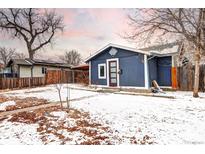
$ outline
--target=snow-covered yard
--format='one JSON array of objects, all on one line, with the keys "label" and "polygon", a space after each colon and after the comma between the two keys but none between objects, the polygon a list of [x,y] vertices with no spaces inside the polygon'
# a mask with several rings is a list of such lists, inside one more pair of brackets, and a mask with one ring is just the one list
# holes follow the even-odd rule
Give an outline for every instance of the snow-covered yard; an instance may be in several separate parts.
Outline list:
[{"label": "snow-covered yard", "polygon": [[[56,85],[47,85],[49,86],[33,88],[19,90],[15,90],[1,93],[6,96],[16,96],[21,98],[30,97],[34,97],[42,99],[45,99],[51,102],[58,102],[59,100],[59,98],[57,90],[55,86]],[[83,90],[79,90],[82,89],[86,89],[87,88],[80,86],[82,85],[77,85],[78,88],[81,88],[79,89],[71,89],[70,92],[70,99],[75,99],[83,97],[88,96],[96,95],[97,93],[95,92]],[[75,87],[75,88],[77,87],[72,84],[69,84],[69,88],[67,91],[67,86],[68,85],[64,84],[61,91],[62,99],[64,101],[65,101],[68,93],[69,93],[69,89]]]},{"label": "snow-covered yard", "polygon": [[176,99],[159,98],[155,97],[137,96],[126,95],[112,94],[103,95],[99,97],[95,97],[84,100],[79,101],[72,104],[73,107],[86,111],[90,113],[92,118],[101,123],[107,124],[115,130],[119,131],[122,136],[136,136],[137,139],[145,134],[153,138],[154,142],[158,144],[205,144],[205,98],[203,93],[203,98],[192,98],[191,93],[183,92],[175,92]]},{"label": "snow-covered yard", "polygon": [[[89,121],[93,123],[97,123],[105,127],[109,127],[108,131],[100,132],[105,136],[111,136],[107,142],[100,140],[102,145],[108,143],[115,144],[124,144],[139,143],[135,142],[138,138],[140,141],[147,140],[151,140],[155,144],[205,144],[205,93],[200,93],[201,98],[193,98],[191,92],[168,92],[162,95],[175,96],[175,99],[144,96],[137,96],[125,94],[99,93],[77,89],[71,89],[71,98],[79,98],[87,96],[94,96],[71,102],[71,107],[80,111],[83,113],[88,112],[89,116]],[[11,134],[19,133],[19,129],[22,127],[26,128],[32,126],[30,130],[24,129],[24,133],[27,132],[32,135],[25,135],[29,144],[39,144],[38,140],[33,142],[28,139],[29,137],[33,138],[38,137],[39,133],[37,131],[30,133],[29,132],[36,129],[36,124],[13,124],[6,119],[4,120],[0,120],[0,135],[5,137],[0,139],[0,144],[6,143],[4,141],[10,142],[6,138],[6,134],[11,131]],[[46,87],[36,88],[28,90],[21,90],[3,93],[6,95],[14,95],[20,97],[34,97],[47,99],[50,101],[59,101],[57,93],[55,88],[51,86]],[[66,137],[72,138],[72,134],[66,133],[65,130],[61,130]],[[63,99],[65,100],[67,93],[65,86],[63,89]],[[84,144],[89,138],[84,137]],[[53,144],[58,144],[61,142],[53,141]],[[74,144],[74,142],[67,142],[67,144]],[[11,137],[11,142],[15,136],[15,135]],[[73,134],[73,138],[75,138],[75,134]]]}]

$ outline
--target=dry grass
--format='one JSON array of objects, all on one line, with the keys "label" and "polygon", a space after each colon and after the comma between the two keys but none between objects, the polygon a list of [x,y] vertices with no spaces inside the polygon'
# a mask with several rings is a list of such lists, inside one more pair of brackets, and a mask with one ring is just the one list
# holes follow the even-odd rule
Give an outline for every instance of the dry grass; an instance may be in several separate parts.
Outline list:
[{"label": "dry grass", "polygon": [[[20,98],[18,97],[8,97],[0,95],[0,103],[2,103],[8,101],[15,101],[16,103],[16,105],[7,106],[6,109],[6,111],[10,111],[14,110],[19,109],[30,107],[41,105],[49,103],[48,102],[48,101],[44,99],[40,99],[33,97]],[[0,112],[4,112],[5,111],[0,111]]]},{"label": "dry grass", "polygon": [[[117,144],[123,143],[123,139],[128,139],[130,144],[151,144],[154,143],[150,141],[150,137],[146,135],[142,139],[138,139],[134,137],[121,137],[118,131],[113,132],[112,129],[107,126],[103,126],[102,124],[92,121],[89,115],[89,113],[80,111],[72,108],[68,109],[70,110],[64,109],[63,111],[66,115],[64,119],[59,119],[59,117],[53,115],[52,113],[57,111],[61,112],[60,104],[52,107],[37,109],[33,111],[17,113],[12,115],[13,116],[7,120],[13,122],[17,122],[29,124],[38,124],[38,127],[36,131],[40,134],[41,141],[45,144],[49,144],[53,143],[58,144],[69,144],[92,145],[99,145],[103,144],[108,145],[119,143]],[[79,135],[76,138],[76,134]],[[5,119],[0,119],[1,121]]]}]

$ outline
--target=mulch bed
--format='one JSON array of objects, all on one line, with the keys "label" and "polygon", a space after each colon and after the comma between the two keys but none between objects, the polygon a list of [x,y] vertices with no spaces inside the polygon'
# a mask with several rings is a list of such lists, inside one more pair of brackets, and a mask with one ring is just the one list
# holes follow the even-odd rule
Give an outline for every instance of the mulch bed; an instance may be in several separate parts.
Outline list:
[{"label": "mulch bed", "polygon": [[[14,110],[19,109],[30,107],[41,105],[49,103],[48,102],[48,101],[44,99],[39,99],[35,97],[28,97],[24,98],[14,97],[8,97],[0,95],[0,103],[2,103],[8,101],[15,101],[16,103],[16,105],[11,105],[6,107],[6,111],[10,111]],[[0,112],[4,112],[5,111],[0,111]]]},{"label": "mulch bed", "polygon": [[[33,111],[24,112],[13,114],[11,118],[7,121],[13,122],[17,122],[29,124],[38,124],[37,132],[39,132],[41,139],[44,144],[48,144],[54,142],[59,142],[55,144],[68,144],[93,145],[99,145],[103,144],[108,145],[114,144],[113,140],[123,141],[119,136],[113,135],[113,131],[107,126],[104,126],[91,120],[89,114],[86,112],[79,111],[73,108],[67,109],[62,110],[67,113],[65,119],[59,119],[59,117],[53,116],[50,112],[57,111],[62,111],[59,105],[42,109],[37,109]],[[145,135],[143,139],[137,139],[134,137],[129,137],[130,144],[153,144],[149,141],[150,137]],[[72,132],[73,133],[82,134],[82,137],[72,137]],[[74,121],[74,125],[69,126],[70,121]],[[58,133],[62,131],[66,132],[66,134],[62,133]],[[51,138],[52,135],[55,138]],[[67,133],[71,135],[66,135]],[[84,140],[81,139],[84,138]]]},{"label": "mulch bed", "polygon": [[[61,106],[53,106],[55,107],[51,107],[44,109],[38,109],[34,111],[17,113],[18,114],[13,114],[11,118],[7,121],[13,122],[17,122],[29,124],[39,124],[37,131],[41,134],[41,138],[45,145],[51,142],[54,142],[54,140],[49,140],[48,137],[51,134],[55,136],[61,143],[59,144],[66,144],[67,141],[70,141],[74,139],[65,136],[65,135],[58,133],[59,130],[65,130],[69,133],[75,132],[79,132],[83,134],[90,139],[86,141],[84,141],[80,143],[75,143],[78,144],[88,145],[95,144],[101,144],[102,140],[104,140],[107,144],[111,144],[108,139],[106,142],[105,140],[109,138],[108,136],[101,135],[100,132],[104,131],[104,132],[108,130],[110,128],[106,127],[103,127],[100,123],[90,122],[90,118],[88,113],[84,112],[81,112],[75,109],[63,110],[68,113],[67,118],[69,119],[62,120],[58,120],[58,117],[52,116],[50,113],[54,111],[62,111],[60,107]],[[66,126],[66,121],[70,121],[68,120],[71,119],[75,120],[75,126],[69,127],[71,126]],[[92,130],[92,128],[96,128],[96,130]],[[97,131],[100,130],[102,131]]]}]

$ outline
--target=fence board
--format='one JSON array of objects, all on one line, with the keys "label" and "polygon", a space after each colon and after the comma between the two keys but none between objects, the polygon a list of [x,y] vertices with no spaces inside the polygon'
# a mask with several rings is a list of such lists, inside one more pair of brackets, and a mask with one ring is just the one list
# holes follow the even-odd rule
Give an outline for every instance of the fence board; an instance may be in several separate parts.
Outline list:
[{"label": "fence board", "polygon": [[[194,76],[195,70],[193,65],[189,64],[185,65],[187,66],[179,67],[177,69],[177,76],[178,90],[187,91],[192,91],[194,86]],[[199,86],[199,90],[204,92],[205,90],[205,64],[201,65],[200,64]]]},{"label": "fence board", "polygon": [[[0,89],[6,89],[21,88],[34,86],[38,86],[45,85],[45,78],[43,77],[35,77],[33,78],[1,78],[0,81]],[[33,84],[31,85],[30,83],[32,80]]]},{"label": "fence board", "polygon": [[89,80],[89,75],[88,71],[73,70],[67,71],[53,70],[49,70],[46,75],[45,77],[21,78],[0,78],[0,89],[7,89],[22,88],[27,87],[40,86],[48,84],[65,83],[79,83],[88,84]]}]

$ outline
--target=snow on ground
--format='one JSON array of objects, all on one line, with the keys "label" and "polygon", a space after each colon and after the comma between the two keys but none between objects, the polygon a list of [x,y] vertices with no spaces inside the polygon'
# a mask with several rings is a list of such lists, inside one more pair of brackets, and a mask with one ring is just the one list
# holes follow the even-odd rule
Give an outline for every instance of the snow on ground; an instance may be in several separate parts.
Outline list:
[{"label": "snow on ground", "polygon": [[[146,134],[153,139],[154,143],[159,144],[205,144],[205,93],[200,93],[200,98],[192,98],[192,92],[166,92],[166,94],[157,94],[155,95],[168,96],[172,96],[176,99],[144,96],[138,96],[123,94],[100,93],[76,89],[71,89],[70,93],[71,99],[84,97],[87,96],[93,96],[95,97],[86,98],[71,103],[71,107],[82,110],[89,113],[92,120],[105,126],[109,126],[112,130],[112,131],[117,133],[119,138],[124,139],[120,142],[115,142],[113,139],[113,143],[119,144],[130,144],[130,137],[143,138]],[[58,95],[57,91],[53,85],[50,86],[20,90],[3,93],[6,95],[13,95],[21,97],[34,97],[47,99],[50,101],[59,101]],[[63,130],[62,133],[70,138],[80,138],[79,132],[66,134]],[[64,119],[64,113],[52,112],[53,116]],[[65,100],[67,95],[66,85],[64,85],[62,92],[63,100]],[[75,88],[74,84],[69,86]],[[74,141],[68,143],[74,144]]]},{"label": "snow on ground", "polygon": [[6,107],[14,105],[16,105],[16,102],[12,101],[5,101],[7,102],[0,103],[0,111],[6,111]]},{"label": "snow on ground", "polygon": [[79,112],[78,110],[70,108],[68,112],[60,110],[60,107],[54,107],[52,108],[48,108],[44,110],[35,110],[35,112],[25,112],[16,114],[11,116],[7,119],[0,119],[0,145],[3,144],[11,145],[12,144],[33,144],[31,145],[40,144],[56,144],[54,145],[63,144],[109,144],[123,144],[125,139],[130,143],[137,144],[152,144],[152,142],[147,135],[140,139],[136,139],[132,137],[126,138],[120,137],[118,132],[112,132],[109,127],[100,124],[95,122],[90,118],[88,113],[83,112]]},{"label": "snow on ground", "polygon": [[72,103],[72,107],[86,111],[87,111],[91,114],[91,118],[98,122],[103,123],[109,125],[112,129],[117,131],[123,136],[135,136],[138,138],[144,135],[147,135],[153,138],[154,142],[157,144],[205,144],[205,94],[200,94],[203,98],[192,98],[192,92],[169,92],[176,97],[176,99],[160,98],[156,97],[138,96],[125,95],[115,94],[111,94],[103,95],[99,97],[95,97],[86,99],[76,102]]},{"label": "snow on ground", "polygon": [[51,112],[50,114],[56,117],[58,117],[59,120],[62,120],[66,118],[67,114],[67,112],[59,111],[53,111],[55,112]]},{"label": "snow on ground", "polygon": [[[49,86],[34,88],[29,89],[15,90],[1,93],[6,96],[16,96],[21,98],[30,97],[35,97],[39,98],[46,99],[49,101],[54,102],[59,101],[59,98],[57,90],[55,86],[56,85],[47,85]],[[75,99],[83,97],[96,95],[98,94],[97,92],[87,91],[88,90],[73,89],[71,89],[75,87],[78,88],[82,88],[82,86],[72,84],[68,84],[69,88],[70,87],[68,91],[67,90],[67,84],[63,84],[63,86],[61,92],[62,100],[65,101],[66,101],[67,93],[69,93],[70,90],[70,99]],[[84,89],[86,89],[85,87]]]},{"label": "snow on ground", "polygon": [[10,122],[6,120],[5,120],[1,123],[0,124],[0,145],[4,144],[9,145],[29,145],[36,144],[34,145],[42,144],[44,144],[43,143],[40,138],[38,133],[36,130],[38,126],[37,124],[30,124],[20,123]]}]

